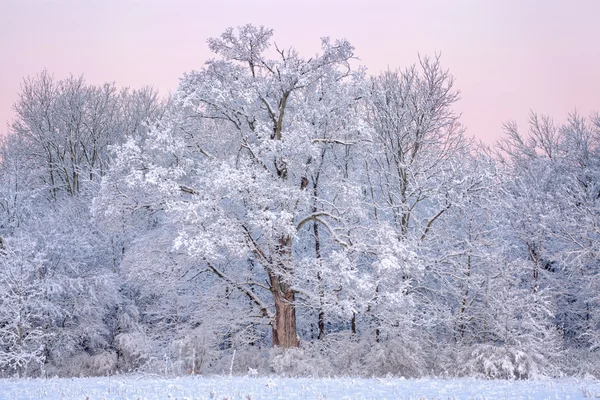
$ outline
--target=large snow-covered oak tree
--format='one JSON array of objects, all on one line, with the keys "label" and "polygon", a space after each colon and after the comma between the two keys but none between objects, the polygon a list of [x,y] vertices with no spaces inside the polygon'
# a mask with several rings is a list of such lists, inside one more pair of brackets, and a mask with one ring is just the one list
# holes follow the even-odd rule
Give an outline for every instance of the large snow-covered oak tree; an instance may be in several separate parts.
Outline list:
[{"label": "large snow-covered oak tree", "polygon": [[[360,124],[354,111],[360,98],[360,73],[353,73],[349,64],[354,50],[347,41],[322,40],[322,54],[303,59],[294,49],[271,48],[272,30],[248,25],[237,30],[229,29],[220,37],[209,40],[209,47],[221,58],[209,61],[203,69],[184,75],[170,111],[143,143],[130,141],[120,149],[117,164],[126,165],[127,173],[122,179],[130,189],[156,193],[155,202],[181,221],[176,243],[178,248],[184,248],[193,259],[229,285],[231,289],[243,292],[272,327],[272,344],[283,348],[298,346],[296,298],[306,277],[307,270],[294,250],[308,223],[320,225],[340,249],[349,245],[339,228],[353,196],[359,196],[358,188],[338,172],[328,179],[339,181],[321,194],[317,188],[328,147],[356,145]],[[105,186],[108,199],[115,194],[108,189],[110,178]],[[321,257],[317,238],[317,259]]]}]

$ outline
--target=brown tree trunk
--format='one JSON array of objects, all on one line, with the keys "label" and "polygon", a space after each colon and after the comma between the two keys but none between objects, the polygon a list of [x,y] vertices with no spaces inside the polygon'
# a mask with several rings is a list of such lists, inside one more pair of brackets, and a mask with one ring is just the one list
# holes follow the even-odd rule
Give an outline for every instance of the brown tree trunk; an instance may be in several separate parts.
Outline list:
[{"label": "brown tree trunk", "polygon": [[270,271],[269,275],[273,297],[275,305],[275,315],[272,324],[273,346],[288,348],[298,347],[299,343],[296,328],[295,294],[284,276],[291,273],[291,261],[292,241],[290,237],[286,236],[279,239],[277,271]]},{"label": "brown tree trunk", "polygon": [[[289,235],[284,235],[279,238],[279,242],[276,249],[275,271],[272,269],[268,271],[275,307],[275,314],[272,324],[272,340],[273,346],[285,348],[294,348],[299,346],[299,341],[296,328],[295,294],[286,278],[287,278],[293,273],[292,262],[292,239]],[[279,112],[277,117],[271,110],[271,117],[274,123],[272,139],[278,140],[282,140],[283,120],[286,108],[286,104],[292,90],[284,92],[279,104]],[[283,157],[275,157],[274,164],[279,179],[284,180],[288,179],[287,163]]]},{"label": "brown tree trunk", "polygon": [[299,342],[296,329],[295,294],[279,277],[272,277],[271,281],[273,284],[273,294],[275,306],[275,316],[272,325],[272,336],[273,346],[288,348],[299,347]]}]

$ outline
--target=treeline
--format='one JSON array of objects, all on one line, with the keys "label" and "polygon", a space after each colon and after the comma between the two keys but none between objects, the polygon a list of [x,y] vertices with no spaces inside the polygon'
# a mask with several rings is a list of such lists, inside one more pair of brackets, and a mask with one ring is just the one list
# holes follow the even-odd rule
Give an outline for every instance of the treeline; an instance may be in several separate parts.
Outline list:
[{"label": "treeline", "polygon": [[141,371],[175,374],[194,374],[256,371],[289,375],[322,375],[475,376],[499,378],[600,374],[600,117],[572,115],[562,124],[532,113],[528,133],[521,133],[514,123],[505,123],[505,136],[492,149],[468,139],[453,106],[460,97],[452,76],[436,58],[422,57],[414,66],[373,76],[354,66],[354,48],[345,40],[322,39],[322,52],[309,58],[271,44],[272,30],[248,25],[207,41],[216,58],[182,77],[176,94],[162,100],[152,88],[119,90],[113,84],[91,85],[79,76],[58,81],[46,72],[25,80],[0,154],[0,368],[5,376],[86,375]]}]

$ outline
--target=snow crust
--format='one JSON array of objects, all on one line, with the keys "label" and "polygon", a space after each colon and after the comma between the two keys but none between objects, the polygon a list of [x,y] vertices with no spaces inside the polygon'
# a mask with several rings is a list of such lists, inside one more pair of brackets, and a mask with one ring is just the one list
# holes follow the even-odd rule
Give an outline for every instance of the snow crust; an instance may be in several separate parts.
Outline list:
[{"label": "snow crust", "polygon": [[360,400],[365,399],[493,399],[579,399],[600,397],[600,380],[588,380],[501,381],[466,379],[418,379],[386,378],[362,379],[346,378],[324,379],[300,378],[204,377],[165,378],[157,376],[128,375],[119,377],[54,379],[0,379],[0,399],[20,400],[31,399],[103,399],[135,400],[142,399],[179,399],[186,400],[207,399],[230,400],[344,399]]}]

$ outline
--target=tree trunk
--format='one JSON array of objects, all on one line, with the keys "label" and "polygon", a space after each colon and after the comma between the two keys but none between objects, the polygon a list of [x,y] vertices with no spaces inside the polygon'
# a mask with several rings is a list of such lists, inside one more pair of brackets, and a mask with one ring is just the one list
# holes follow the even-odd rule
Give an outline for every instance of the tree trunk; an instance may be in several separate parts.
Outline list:
[{"label": "tree trunk", "polygon": [[275,305],[275,316],[272,325],[272,336],[273,346],[288,348],[299,347],[299,342],[296,329],[295,294],[292,290],[290,290],[287,284],[283,283],[279,277],[273,277],[271,280],[273,284],[273,294]]},{"label": "tree trunk", "polygon": [[286,280],[285,276],[291,273],[291,263],[292,241],[288,235],[279,239],[277,269],[269,274],[272,292],[275,305],[275,315],[272,324],[273,346],[288,348],[299,347],[299,342],[296,327],[295,293]]},{"label": "tree trunk", "polygon": [[[21,353],[23,350],[23,329],[22,324],[21,313],[19,310],[19,318],[17,326],[18,330],[18,345],[19,349],[18,349]],[[18,373],[18,377],[22,379],[22,367],[21,360],[19,360],[17,365]],[[21,298],[19,298],[19,303],[21,303]]]},{"label": "tree trunk", "polygon": [[[279,238],[279,242],[276,248],[276,255],[275,270],[268,271],[275,307],[275,315],[272,324],[272,340],[273,346],[285,348],[294,348],[299,346],[296,326],[295,293],[291,288],[287,278],[293,273],[292,262],[292,239],[289,235],[284,235]],[[271,138],[278,141],[282,140],[283,120],[286,108],[286,104],[291,91],[286,91],[281,98],[279,105],[279,112],[277,118],[273,113],[271,116],[274,123],[273,128],[273,135]],[[274,164],[279,179],[287,181],[288,175],[287,163],[283,157],[275,157]]]},{"label": "tree trunk", "polygon": [[467,309],[468,300],[469,294],[469,288],[471,273],[471,256],[470,251],[467,257],[467,270],[466,274],[467,280],[466,287],[464,291],[462,302],[459,314],[459,329],[460,339],[462,340],[466,331],[466,327],[467,323],[465,314]]},{"label": "tree trunk", "polygon": [[[325,322],[324,299],[323,279],[321,273],[321,252],[320,250],[321,246],[319,232],[319,226],[317,222],[313,220],[313,230],[315,241],[315,255],[318,268],[317,275],[318,292],[319,298],[318,321],[318,339],[321,340],[325,338]],[[313,186],[313,191],[314,201],[312,211],[314,214],[318,211],[316,202],[318,197],[318,182],[319,174],[316,175]]]}]

